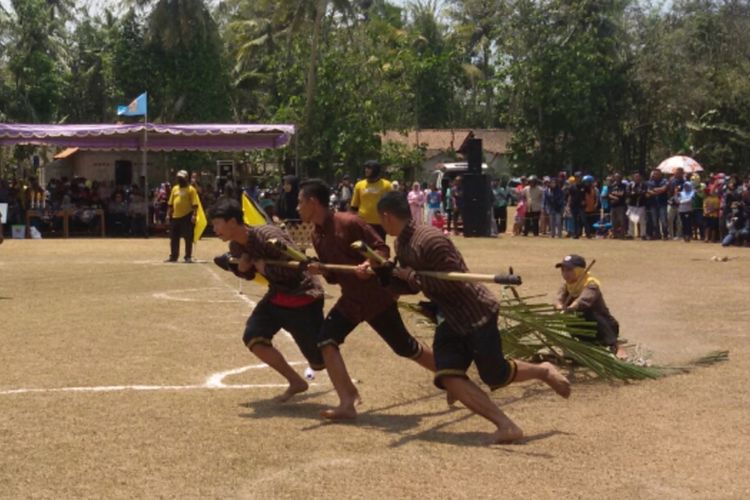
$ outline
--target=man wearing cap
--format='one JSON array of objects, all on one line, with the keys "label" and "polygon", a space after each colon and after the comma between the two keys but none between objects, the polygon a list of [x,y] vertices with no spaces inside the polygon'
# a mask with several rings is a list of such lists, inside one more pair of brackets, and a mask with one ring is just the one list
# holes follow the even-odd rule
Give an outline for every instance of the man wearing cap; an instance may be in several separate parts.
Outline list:
[{"label": "man wearing cap", "polygon": [[170,257],[164,262],[177,262],[179,257],[180,238],[185,238],[185,255],[184,260],[187,264],[192,262],[192,252],[194,229],[199,202],[197,190],[189,184],[189,178],[187,170],[180,170],[177,174],[177,185],[173,187],[168,202],[167,219],[171,220],[170,227]]},{"label": "man wearing cap", "polygon": [[555,307],[558,311],[570,313],[580,313],[585,319],[596,323],[597,334],[596,338],[599,343],[607,347],[621,359],[626,357],[626,353],[618,346],[619,324],[611,314],[604,300],[599,280],[590,275],[586,267],[586,261],[581,255],[566,255],[555,267],[560,268],[564,282],[559,291]]},{"label": "man wearing cap", "polygon": [[397,237],[395,249],[401,267],[395,268],[389,288],[398,294],[415,294],[421,292],[437,306],[437,325],[433,342],[436,370],[434,384],[462,402],[466,407],[495,424],[497,428],[492,437],[493,444],[515,441],[523,437],[523,432],[466,374],[472,362],[476,365],[481,380],[493,390],[513,383],[534,379],[543,381],[565,399],[570,396],[570,383],[551,363],[534,364],[505,358],[502,349],[501,334],[498,328],[498,313],[500,305],[486,286],[476,283],[449,281],[418,275],[415,271],[467,272],[468,268],[462,256],[448,237],[432,226],[418,225],[412,220],[407,200],[402,193],[391,192],[385,195],[377,205],[383,225],[389,235]]}]

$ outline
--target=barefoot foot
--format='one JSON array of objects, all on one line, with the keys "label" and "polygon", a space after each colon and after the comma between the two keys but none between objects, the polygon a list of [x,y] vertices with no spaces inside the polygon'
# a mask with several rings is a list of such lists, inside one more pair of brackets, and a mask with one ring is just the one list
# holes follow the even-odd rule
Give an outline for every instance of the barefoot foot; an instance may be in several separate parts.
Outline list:
[{"label": "barefoot foot", "polygon": [[301,380],[291,383],[285,392],[275,398],[276,401],[282,403],[287,401],[297,394],[308,390],[309,386],[307,382],[303,380]]},{"label": "barefoot foot", "polygon": [[342,403],[341,405],[333,409],[324,410],[319,413],[324,418],[335,421],[342,420],[351,420],[356,418],[357,414],[356,410],[354,407],[354,402],[350,402],[352,403],[346,404]]},{"label": "barefoot foot", "polygon": [[491,435],[491,444],[508,444],[523,438],[523,431],[516,425],[511,423],[511,425],[504,426],[503,428],[500,428]]},{"label": "barefoot foot", "polygon": [[557,394],[566,399],[570,396],[571,390],[571,386],[569,380],[559,372],[559,370],[552,364],[548,362],[540,364],[546,369],[547,373],[544,380]]}]

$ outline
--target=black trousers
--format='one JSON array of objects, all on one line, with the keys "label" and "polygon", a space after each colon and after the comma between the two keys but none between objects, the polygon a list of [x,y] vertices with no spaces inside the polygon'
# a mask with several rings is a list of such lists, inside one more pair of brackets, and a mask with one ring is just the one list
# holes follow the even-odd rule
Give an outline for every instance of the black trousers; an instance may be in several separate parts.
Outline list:
[{"label": "black trousers", "polygon": [[170,260],[177,260],[179,257],[180,243],[180,239],[184,238],[186,243],[185,252],[185,258],[192,258],[192,253],[194,230],[194,225],[191,221],[192,214],[189,214],[183,217],[171,219],[170,234]]},{"label": "black trousers", "polygon": [[507,230],[507,206],[505,207],[493,207],[493,212],[495,223],[497,227],[498,234],[504,234]]}]

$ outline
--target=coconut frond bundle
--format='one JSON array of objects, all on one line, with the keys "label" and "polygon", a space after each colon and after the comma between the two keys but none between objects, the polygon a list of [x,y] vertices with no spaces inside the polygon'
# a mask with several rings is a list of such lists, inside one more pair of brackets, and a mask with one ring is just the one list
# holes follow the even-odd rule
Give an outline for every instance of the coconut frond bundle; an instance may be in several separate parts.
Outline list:
[{"label": "coconut frond bundle", "polygon": [[[707,365],[727,359],[727,352],[712,353],[683,366],[665,367],[640,365],[618,359],[607,347],[595,343],[596,333],[595,324],[573,314],[560,314],[552,304],[527,302],[539,296],[522,297],[511,287],[511,295],[504,294],[500,301],[501,305],[498,321],[502,334],[504,353],[510,357],[521,359],[530,359],[541,355],[555,358],[558,364],[574,363],[590,370],[600,377],[606,379],[632,380],[655,379],[670,374],[688,371],[694,367]],[[435,309],[431,308],[430,303],[422,302],[418,304],[399,302],[400,307],[423,317],[422,322],[436,325]]]}]

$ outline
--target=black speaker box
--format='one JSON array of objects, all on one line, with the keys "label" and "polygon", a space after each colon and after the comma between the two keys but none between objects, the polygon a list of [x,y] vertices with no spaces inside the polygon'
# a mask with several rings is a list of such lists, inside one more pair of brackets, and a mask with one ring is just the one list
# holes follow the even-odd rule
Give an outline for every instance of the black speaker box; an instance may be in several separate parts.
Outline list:
[{"label": "black speaker box", "polygon": [[487,175],[479,174],[467,174],[462,177],[463,194],[464,198],[462,215],[463,225],[463,232],[465,237],[487,237],[491,236],[491,230],[490,226],[492,205],[491,200],[490,180]]},{"label": "black speaker box", "polygon": [[483,161],[482,140],[475,138],[471,138],[466,141],[464,153],[466,157],[468,165],[468,174],[482,174],[481,169]]}]

